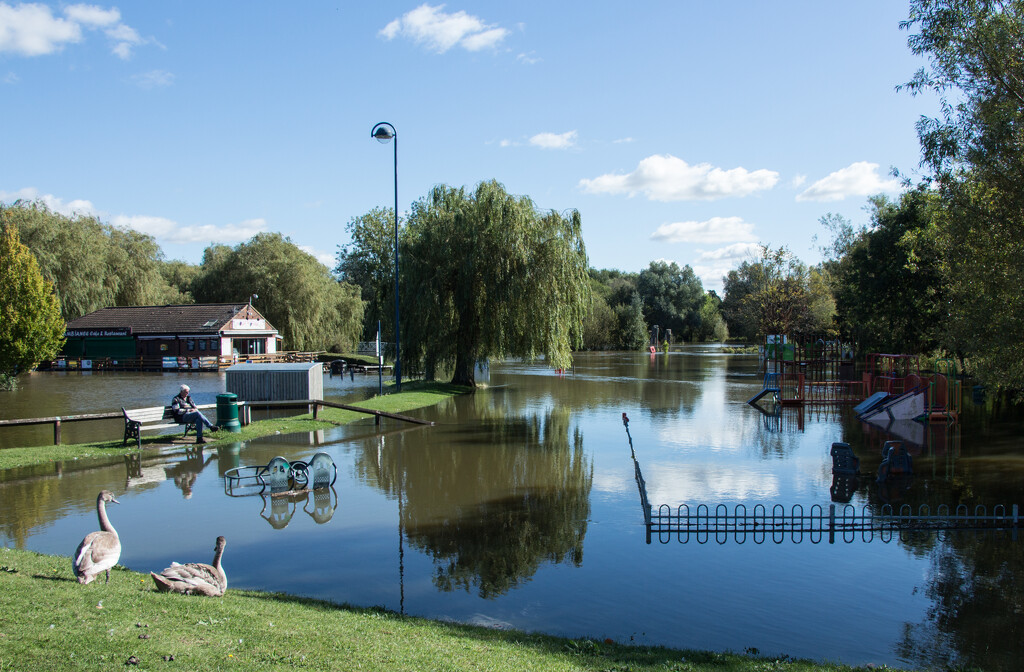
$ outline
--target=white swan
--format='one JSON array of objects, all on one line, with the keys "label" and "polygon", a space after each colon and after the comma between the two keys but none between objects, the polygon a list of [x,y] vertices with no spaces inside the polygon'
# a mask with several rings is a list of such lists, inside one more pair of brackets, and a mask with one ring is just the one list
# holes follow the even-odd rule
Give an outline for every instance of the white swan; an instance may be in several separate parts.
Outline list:
[{"label": "white swan", "polygon": [[73,561],[73,571],[80,584],[88,584],[101,573],[106,572],[106,582],[109,582],[109,570],[118,562],[121,552],[121,544],[117,533],[107,517],[105,502],[119,503],[110,491],[104,490],[99,493],[97,500],[97,512],[101,530],[88,534],[78,546]]},{"label": "white swan", "polygon": [[221,560],[226,543],[225,537],[219,536],[216,541],[215,552],[212,565],[197,563],[180,564],[175,562],[159,574],[150,572],[158,590],[162,592],[176,592],[184,594],[197,594],[215,597],[222,596],[227,589],[227,577],[221,564]]}]

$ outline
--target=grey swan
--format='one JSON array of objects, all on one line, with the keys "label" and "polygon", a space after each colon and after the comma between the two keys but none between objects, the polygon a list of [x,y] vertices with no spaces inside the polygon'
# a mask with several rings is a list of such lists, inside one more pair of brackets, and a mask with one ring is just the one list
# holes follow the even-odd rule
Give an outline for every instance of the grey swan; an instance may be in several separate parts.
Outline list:
[{"label": "grey swan", "polygon": [[175,592],[185,594],[195,594],[216,597],[223,596],[227,589],[227,578],[221,563],[222,556],[226,543],[225,537],[219,536],[216,541],[215,551],[212,565],[201,563],[180,564],[174,561],[171,566],[163,570],[160,574],[150,573],[159,591],[164,592]]},{"label": "grey swan", "polygon": [[106,572],[106,582],[109,583],[109,570],[118,562],[121,552],[121,545],[117,532],[110,522],[105,509],[105,502],[119,503],[110,491],[102,490],[97,497],[97,512],[101,530],[88,534],[78,546],[73,561],[73,570],[79,584],[88,584],[102,573]]}]

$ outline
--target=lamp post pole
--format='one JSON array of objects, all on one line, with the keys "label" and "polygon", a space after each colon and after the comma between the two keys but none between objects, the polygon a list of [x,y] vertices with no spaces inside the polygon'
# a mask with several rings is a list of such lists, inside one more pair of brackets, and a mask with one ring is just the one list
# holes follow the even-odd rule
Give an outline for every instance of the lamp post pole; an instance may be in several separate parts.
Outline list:
[{"label": "lamp post pole", "polygon": [[394,214],[394,285],[395,307],[395,370],[396,390],[401,391],[400,335],[399,280],[398,253],[398,187],[397,164],[397,133],[393,125],[382,121],[373,127],[370,135],[382,143],[394,141],[394,193],[395,197]]}]

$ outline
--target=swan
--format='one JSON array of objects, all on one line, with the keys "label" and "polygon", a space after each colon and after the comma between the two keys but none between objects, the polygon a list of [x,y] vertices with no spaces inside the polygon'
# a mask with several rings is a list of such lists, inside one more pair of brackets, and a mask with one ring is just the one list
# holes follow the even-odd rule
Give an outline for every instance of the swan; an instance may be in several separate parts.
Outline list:
[{"label": "swan", "polygon": [[97,497],[97,512],[101,530],[88,534],[78,546],[73,561],[73,571],[80,584],[88,584],[101,573],[106,572],[106,582],[109,583],[109,570],[118,562],[121,552],[121,545],[118,534],[107,516],[105,502],[119,503],[110,491],[102,490]]},{"label": "swan", "polygon": [[221,560],[226,543],[225,537],[219,536],[216,541],[215,552],[212,565],[197,563],[180,564],[175,562],[159,574],[151,573],[157,589],[162,592],[176,592],[184,594],[197,594],[215,597],[222,596],[227,588],[227,577],[221,564]]}]

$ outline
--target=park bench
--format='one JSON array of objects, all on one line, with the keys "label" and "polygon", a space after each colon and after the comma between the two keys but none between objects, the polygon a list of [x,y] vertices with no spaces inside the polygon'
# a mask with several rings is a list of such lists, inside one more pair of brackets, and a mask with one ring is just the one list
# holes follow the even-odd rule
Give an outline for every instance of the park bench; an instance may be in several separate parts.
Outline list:
[{"label": "park bench", "polygon": [[[127,444],[128,440],[134,438],[141,450],[141,431],[172,428],[184,425],[185,428],[182,437],[187,436],[189,431],[196,431],[196,423],[180,423],[176,421],[170,406],[158,406],[135,409],[126,409],[122,407],[125,423],[123,444]],[[196,406],[200,411],[215,408],[216,404],[205,404]]]}]

